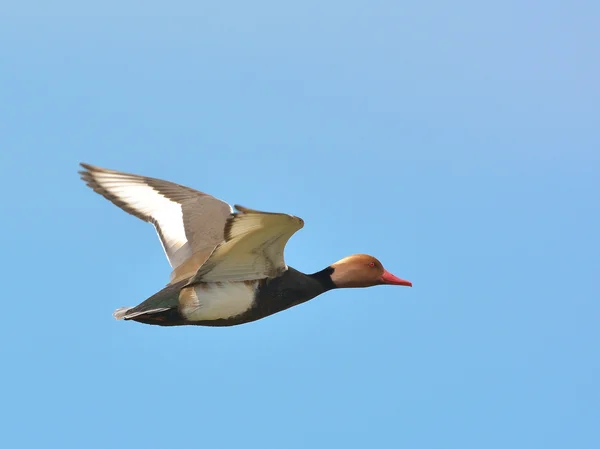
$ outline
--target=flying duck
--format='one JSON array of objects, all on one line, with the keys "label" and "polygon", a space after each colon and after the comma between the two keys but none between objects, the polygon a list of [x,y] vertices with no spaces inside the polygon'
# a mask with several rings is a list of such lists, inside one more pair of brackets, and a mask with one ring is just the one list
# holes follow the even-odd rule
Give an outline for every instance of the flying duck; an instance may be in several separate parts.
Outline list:
[{"label": "flying duck", "polygon": [[387,284],[412,287],[411,282],[399,278],[388,272],[376,258],[363,254],[350,255],[314,274],[305,274],[287,265],[284,260],[284,248],[291,236],[304,226],[304,221],[299,217],[282,213],[263,212],[236,205],[234,210],[228,203],[202,192],[164,180],[115,171],[81,163],[83,170],[79,172],[83,181],[92,189],[128,213],[153,224],[172,269],[170,281],[164,288],[135,307],[120,307],[112,313],[117,320],[130,320],[151,325],[172,326],[184,325],[231,326],[255,321],[308,301],[332,289],[368,287]]}]

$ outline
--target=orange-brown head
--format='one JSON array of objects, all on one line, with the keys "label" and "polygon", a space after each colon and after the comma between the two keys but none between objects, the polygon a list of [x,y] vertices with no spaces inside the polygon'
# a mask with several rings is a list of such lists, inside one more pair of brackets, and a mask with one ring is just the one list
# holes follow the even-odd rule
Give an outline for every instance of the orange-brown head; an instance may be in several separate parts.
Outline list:
[{"label": "orange-brown head", "polygon": [[331,279],[337,288],[351,288],[368,287],[385,284],[407,286],[412,287],[412,283],[399,278],[385,270],[381,263],[377,259],[372,256],[364,254],[357,254],[346,257],[331,265],[334,270],[331,275]]}]

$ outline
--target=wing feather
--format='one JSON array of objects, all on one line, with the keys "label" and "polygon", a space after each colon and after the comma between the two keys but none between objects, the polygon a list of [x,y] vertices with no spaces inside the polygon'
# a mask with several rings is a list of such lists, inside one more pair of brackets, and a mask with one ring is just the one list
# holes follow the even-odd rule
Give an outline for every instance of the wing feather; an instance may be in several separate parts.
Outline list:
[{"label": "wing feather", "polygon": [[287,269],[284,258],[284,247],[293,234],[303,227],[304,223],[301,218],[288,214],[264,212],[249,209],[236,205],[235,207],[239,212],[229,218],[225,227],[225,241],[217,247],[191,280],[190,284],[201,282],[232,281],[240,281],[253,280],[276,277]]},{"label": "wing feather", "polygon": [[214,197],[185,186],[154,178],[111,170],[82,163],[84,170],[79,172],[88,186],[125,211],[141,219],[154,225],[168,260],[174,270],[171,276],[172,281],[181,278],[183,272],[193,274],[217,245],[224,240],[224,227],[233,210],[230,205]]}]

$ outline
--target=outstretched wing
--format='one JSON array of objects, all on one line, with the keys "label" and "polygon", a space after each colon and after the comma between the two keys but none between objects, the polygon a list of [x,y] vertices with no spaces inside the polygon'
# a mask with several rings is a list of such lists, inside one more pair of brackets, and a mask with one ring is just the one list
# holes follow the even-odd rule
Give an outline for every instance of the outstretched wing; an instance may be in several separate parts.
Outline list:
[{"label": "outstretched wing", "polygon": [[233,211],[230,205],[214,197],[187,187],[163,180],[101,168],[82,163],[84,170],[79,172],[89,187],[125,211],[141,219],[154,225],[168,260],[174,270],[171,276],[172,283],[188,275],[192,276],[219,243],[223,242],[225,224]]},{"label": "outstretched wing", "polygon": [[225,281],[239,281],[252,280],[275,277],[287,269],[284,259],[284,247],[293,234],[303,227],[304,223],[301,218],[286,214],[262,212],[249,209],[236,205],[235,207],[239,212],[229,218],[225,227],[225,241],[218,246],[189,283]]}]

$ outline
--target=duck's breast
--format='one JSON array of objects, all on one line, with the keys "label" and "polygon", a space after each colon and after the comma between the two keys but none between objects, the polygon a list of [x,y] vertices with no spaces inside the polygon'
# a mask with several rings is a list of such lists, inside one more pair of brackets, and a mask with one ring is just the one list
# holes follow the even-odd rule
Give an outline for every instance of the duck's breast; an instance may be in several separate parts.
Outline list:
[{"label": "duck's breast", "polygon": [[187,321],[199,321],[225,319],[234,317],[248,311],[254,304],[258,281],[243,281],[241,282],[226,282],[204,283],[185,288],[181,291],[179,299],[180,305],[180,312]]}]

